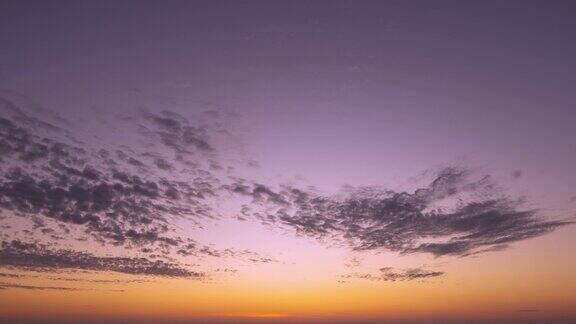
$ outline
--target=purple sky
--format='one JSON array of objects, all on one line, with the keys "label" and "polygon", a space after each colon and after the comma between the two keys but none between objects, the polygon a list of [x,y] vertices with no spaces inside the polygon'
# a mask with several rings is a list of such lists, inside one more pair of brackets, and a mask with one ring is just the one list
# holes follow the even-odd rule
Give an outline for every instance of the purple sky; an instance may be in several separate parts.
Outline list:
[{"label": "purple sky", "polygon": [[[262,215],[285,208],[283,198],[305,210],[287,188],[298,188],[312,197],[327,199],[327,208],[346,209],[337,199],[374,199],[382,202],[385,190],[414,192],[418,187],[430,189],[422,198],[415,193],[410,199],[424,199],[428,211],[447,198],[431,183],[448,167],[472,171],[456,179],[457,203],[490,196],[522,201],[524,209],[538,209],[537,233],[526,229],[532,222],[498,231],[524,238],[539,236],[565,224],[549,224],[543,220],[573,220],[576,215],[576,104],[576,6],[570,1],[88,1],[0,1],[0,97],[36,119],[51,122],[67,131],[54,133],[23,123],[29,133],[86,149],[78,157],[96,160],[98,150],[120,150],[153,164],[149,149],[178,167],[150,170],[132,163],[123,170],[157,183],[163,180],[191,182],[197,176],[228,192],[207,198],[193,208],[210,207],[207,217],[222,220],[189,226],[183,219],[162,218],[179,235],[233,255],[268,263],[294,264],[327,257],[319,271],[356,257],[360,246],[373,242],[352,230],[328,232],[351,241],[352,251],[342,252],[342,241],[326,239],[323,226],[342,217],[322,214],[323,225],[310,225],[304,216],[282,223],[298,233],[266,223]],[[385,251],[410,255],[390,259],[404,269],[427,262],[441,268],[435,259],[410,259],[411,254],[423,252],[442,257],[444,252],[416,245],[430,233],[404,236],[415,228],[402,222],[396,225],[401,233],[380,245]],[[201,139],[207,139],[211,149],[177,159],[162,134],[187,124]],[[487,241],[465,242],[466,248],[450,247],[453,254],[461,256],[482,249],[504,250],[492,236],[491,227],[480,221],[477,234]],[[106,250],[106,243],[87,240],[55,246],[98,253]],[[28,165],[14,157],[5,157],[0,186],[10,181],[9,167]],[[551,234],[565,252],[575,243],[567,231]],[[10,225],[19,230],[31,225],[10,213]],[[93,162],[99,172],[110,175],[117,170],[103,162]],[[318,240],[338,246],[337,252],[326,252],[314,242]],[[384,281],[397,275],[408,279],[410,272],[381,272]],[[238,197],[241,190],[232,186],[250,182],[250,194]],[[242,214],[250,221],[237,223],[237,212],[242,204],[249,206]],[[363,185],[381,189],[376,196],[360,192]],[[164,207],[190,207],[169,201],[152,201]],[[226,267],[226,262],[203,260],[202,265]],[[4,228],[2,240],[21,238]],[[17,118],[0,109],[0,117],[20,122]],[[365,263],[375,267],[379,259],[371,255]],[[179,126],[161,124],[158,118],[168,118]],[[130,164],[125,157],[113,157],[118,164]],[[493,207],[517,211],[516,204]],[[273,192],[257,192],[259,183]],[[489,173],[490,185],[478,179]],[[460,226],[446,221],[437,226]],[[257,277],[261,270],[246,270]],[[37,210],[31,219],[44,215]],[[400,240],[400,248],[389,241]],[[30,175],[40,182],[42,175]],[[0,204],[2,210],[16,211]],[[235,252],[223,251],[232,245]]]},{"label": "purple sky", "polygon": [[284,171],[288,169],[321,184],[362,183],[385,180],[397,174],[400,179],[432,166],[463,159],[472,164],[494,166],[506,170],[525,169],[532,177],[565,178],[560,185],[564,199],[576,182],[576,175],[569,171],[576,155],[573,138],[575,63],[573,8],[549,3],[528,1],[499,3],[425,2],[340,1],[158,2],[49,2],[9,1],[3,6],[1,35],[0,70],[3,88],[18,91],[53,109],[66,113],[85,109],[110,95],[134,88],[160,96],[190,99],[232,109],[250,117],[252,132],[250,142],[262,162]]}]

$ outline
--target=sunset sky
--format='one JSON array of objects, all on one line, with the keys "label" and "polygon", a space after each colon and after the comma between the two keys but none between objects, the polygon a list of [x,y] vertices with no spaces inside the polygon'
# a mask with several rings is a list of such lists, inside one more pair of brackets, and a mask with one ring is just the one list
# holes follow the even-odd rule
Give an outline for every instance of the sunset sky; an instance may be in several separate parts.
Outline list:
[{"label": "sunset sky", "polygon": [[0,323],[576,323],[576,4],[570,1],[218,1],[0,1]]}]

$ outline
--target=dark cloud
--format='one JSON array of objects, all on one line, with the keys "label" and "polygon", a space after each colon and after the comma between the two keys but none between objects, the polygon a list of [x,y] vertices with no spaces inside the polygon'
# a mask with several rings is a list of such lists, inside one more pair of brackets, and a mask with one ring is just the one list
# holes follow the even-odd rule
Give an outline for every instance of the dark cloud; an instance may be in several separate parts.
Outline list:
[{"label": "dark cloud", "polygon": [[10,283],[0,282],[0,289],[15,289],[36,290],[48,290],[69,291],[81,291],[86,289],[77,288],[65,287],[43,286],[34,286],[30,285],[14,284]]},{"label": "dark cloud", "polygon": [[284,205],[288,204],[284,197],[280,194],[275,192],[266,186],[261,184],[256,184],[251,193],[255,200],[260,202],[265,200],[267,202],[275,204]]},{"label": "dark cloud", "polygon": [[53,277],[49,277],[45,279],[47,279],[56,281],[73,282],[95,283],[104,284],[112,284],[116,285],[121,284],[144,283],[149,281],[139,279],[129,280],[113,279],[115,280],[97,279],[89,279],[73,278]]},{"label": "dark cloud", "polygon": [[158,158],[154,160],[155,165],[160,169],[165,170],[172,170],[173,168],[171,164],[167,161],[166,160],[161,158]]},{"label": "dark cloud", "polygon": [[142,125],[147,134],[152,134],[159,138],[162,144],[173,151],[177,157],[181,158],[198,153],[203,153],[212,152],[216,149],[209,143],[208,134],[208,129],[199,125],[193,125],[187,120],[181,116],[172,112],[164,111],[159,114],[147,113],[146,116],[149,123],[146,125]]},{"label": "dark cloud", "polygon": [[[116,285],[121,284],[128,284],[139,283],[137,284],[148,282],[148,280],[138,279],[87,279],[83,278],[57,277],[52,277],[43,277],[43,279],[47,280],[69,282],[96,283],[107,284],[112,284]],[[28,278],[37,278],[38,275],[25,274],[5,273],[0,273],[1,278],[19,279]],[[40,268],[40,270],[44,271],[48,270],[45,268]],[[64,272],[63,270],[59,272]],[[30,269],[29,267],[26,269]]]},{"label": "dark cloud", "polygon": [[52,250],[44,245],[32,243],[26,243],[19,241],[13,241],[9,242],[2,242],[0,253],[0,266],[8,266],[26,269],[56,271],[62,269],[76,269],[98,271],[110,271],[138,275],[144,275],[170,277],[195,278],[200,279],[204,277],[203,273],[196,272],[188,270],[176,264],[166,262],[158,260],[153,261],[145,258],[129,257],[100,257],[89,253],[70,250]]},{"label": "dark cloud", "polygon": [[360,266],[362,261],[359,259],[354,257],[354,258],[349,259],[344,265],[345,267],[350,268],[356,268]]},{"label": "dark cloud", "polygon": [[254,203],[260,203],[258,204],[267,203],[277,205],[287,206],[288,204],[287,198],[290,198],[285,196],[286,192],[277,192],[265,185],[257,183],[247,183],[241,180],[229,185],[223,186],[226,190],[234,194],[251,197]]},{"label": "dark cloud", "polygon": [[261,256],[260,254],[253,251],[245,250],[229,249],[216,249],[209,246],[199,246],[196,242],[191,242],[179,249],[177,253],[183,256],[206,256],[218,258],[235,258],[244,259],[253,263],[264,263],[279,262],[275,259],[264,256]]},{"label": "dark cloud", "polygon": [[217,268],[219,269],[215,269],[214,272],[219,273],[232,273],[234,274],[238,272],[238,270],[237,269],[227,268]]},{"label": "dark cloud", "polygon": [[9,278],[20,278],[24,277],[24,275],[8,273],[0,273],[0,277]]},{"label": "dark cloud", "polygon": [[443,276],[445,272],[437,271],[431,271],[420,268],[415,268],[403,270],[396,270],[391,267],[385,267],[380,269],[380,273],[376,275],[368,274],[351,274],[339,276],[344,279],[363,279],[379,281],[388,281],[392,282],[401,281],[408,281],[428,279]]},{"label": "dark cloud", "polygon": [[129,163],[131,165],[139,167],[143,167],[144,165],[144,163],[139,160],[136,159],[132,157],[131,157],[127,159],[127,163]]},{"label": "dark cloud", "polygon": [[[127,240],[137,244],[150,243],[166,243],[177,246],[178,239],[165,237],[160,234],[169,232],[165,221],[168,216],[199,215],[199,209],[191,209],[198,203],[192,199],[188,187],[181,191],[178,185],[166,182],[160,183],[142,180],[138,177],[122,173],[113,173],[116,181],[94,180],[87,180],[80,176],[73,176],[60,174],[59,181],[49,177],[41,177],[28,173],[22,169],[16,168],[7,173],[4,181],[0,183],[0,207],[21,213],[36,216],[41,215],[65,223],[84,226],[87,233],[123,244]],[[176,198],[185,200],[174,202]],[[46,234],[51,230],[45,230]]]},{"label": "dark cloud", "polygon": [[270,258],[264,257],[260,257],[256,258],[251,258],[248,260],[254,263],[271,263],[278,262],[278,260]]},{"label": "dark cloud", "polygon": [[[24,163],[33,163],[41,160],[54,159],[60,159],[69,162],[78,162],[78,160],[71,157],[74,153],[83,152],[83,149],[75,148],[56,139],[62,136],[66,132],[54,126],[47,127],[48,123],[43,122],[36,118],[28,116],[11,102],[3,98],[0,98],[0,157],[7,162],[9,161],[5,159],[18,160]],[[40,129],[47,136],[40,136],[34,133]]]},{"label": "dark cloud", "polygon": [[399,272],[394,271],[394,269],[390,267],[380,268],[382,280],[389,281],[398,281],[409,280],[407,281],[413,280],[431,278],[438,277],[444,275],[444,272],[438,271],[430,271],[418,268],[409,269]]},{"label": "dark cloud", "polygon": [[[344,241],[357,251],[383,249],[404,253],[429,253],[436,256],[451,255],[463,256],[502,249],[512,243],[543,235],[555,229],[572,223],[572,221],[550,221],[539,217],[536,210],[522,210],[520,203],[499,194],[489,177],[474,177],[472,171],[449,168],[441,171],[430,184],[411,193],[371,188],[351,188],[342,199],[327,197],[285,188],[281,193],[282,199],[273,199],[279,207],[276,212],[257,217],[265,223],[291,227],[301,234],[321,239],[334,238]],[[252,192],[244,187],[234,187],[233,191],[244,194]],[[445,202],[451,202],[451,207],[441,207]]]},{"label": "dark cloud", "polygon": [[[130,244],[134,245],[151,244],[177,246],[182,239],[171,234],[171,217],[215,217],[208,206],[200,200],[214,196],[219,187],[218,180],[207,171],[197,169],[190,181],[173,181],[157,175],[141,161],[131,156],[133,149],[123,147],[110,154],[110,150],[94,147],[79,148],[63,140],[72,136],[56,127],[41,131],[31,126],[40,124],[39,119],[30,117],[8,100],[3,100],[0,112],[0,158],[5,162],[0,169],[0,210],[9,210],[21,216],[30,216],[37,228],[46,226],[41,216],[66,224],[84,228],[84,232],[100,242],[110,242],[116,245]],[[197,143],[191,139],[194,128],[188,125],[186,120],[170,122],[174,114],[164,111],[165,119],[149,117],[160,130],[178,133],[181,138],[177,143]],[[174,167],[158,154],[148,152],[146,156],[160,169],[169,170]],[[43,228],[42,233],[56,240],[63,236],[55,234],[53,228]]]}]

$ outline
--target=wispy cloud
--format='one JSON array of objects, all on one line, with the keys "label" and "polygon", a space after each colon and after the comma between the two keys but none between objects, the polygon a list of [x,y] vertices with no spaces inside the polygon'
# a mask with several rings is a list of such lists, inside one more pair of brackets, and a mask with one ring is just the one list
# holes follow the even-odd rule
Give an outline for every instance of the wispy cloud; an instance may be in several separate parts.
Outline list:
[{"label": "wispy cloud", "polygon": [[2,282],[0,282],[0,289],[15,289],[36,290],[48,290],[69,291],[81,291],[86,289],[76,288],[67,287],[51,286],[38,286],[28,285],[14,284]]},{"label": "wispy cloud", "polygon": [[[463,256],[489,251],[503,250],[512,243],[543,235],[563,226],[573,224],[572,220],[547,220],[540,216],[537,210],[524,210],[520,202],[510,199],[494,190],[495,185],[488,176],[474,177],[471,170],[448,168],[441,171],[430,184],[411,193],[374,188],[356,188],[347,192],[344,198],[328,197],[292,188],[285,188],[281,191],[269,193],[267,197],[281,196],[272,200],[278,204],[275,212],[266,212],[258,217],[263,223],[294,228],[300,234],[321,239],[329,238],[344,241],[354,250],[361,251],[383,249],[404,254],[419,253],[428,253],[438,256],[452,255]],[[239,189],[235,187],[232,191],[255,196],[255,187]],[[452,201],[451,207],[438,207],[441,202]]]},{"label": "wispy cloud", "polygon": [[52,250],[44,245],[25,243],[18,241],[2,242],[0,253],[0,266],[8,266],[26,269],[45,271],[51,271],[63,269],[78,269],[98,271],[111,271],[128,274],[202,279],[205,275],[203,273],[191,271],[176,264],[166,262],[159,260],[150,260],[145,258],[127,257],[100,257],[89,253],[70,250]]},{"label": "wispy cloud", "polygon": [[414,268],[403,270],[396,270],[392,267],[385,267],[380,269],[380,273],[376,274],[360,274],[356,273],[352,274],[341,275],[340,278],[345,279],[362,279],[380,281],[388,281],[392,282],[401,281],[408,281],[421,280],[435,278],[445,275],[443,271],[433,271],[427,270],[420,268]]}]

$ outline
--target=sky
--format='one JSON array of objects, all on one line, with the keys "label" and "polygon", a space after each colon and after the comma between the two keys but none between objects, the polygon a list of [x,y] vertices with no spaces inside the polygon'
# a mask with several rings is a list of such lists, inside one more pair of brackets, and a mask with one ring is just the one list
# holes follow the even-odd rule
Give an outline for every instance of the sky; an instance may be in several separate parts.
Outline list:
[{"label": "sky", "polygon": [[576,321],[576,225],[576,107],[576,40],[575,4],[569,1],[58,1],[0,0],[0,323],[406,323],[571,323]]}]

